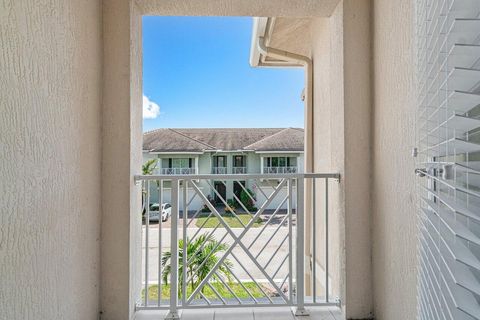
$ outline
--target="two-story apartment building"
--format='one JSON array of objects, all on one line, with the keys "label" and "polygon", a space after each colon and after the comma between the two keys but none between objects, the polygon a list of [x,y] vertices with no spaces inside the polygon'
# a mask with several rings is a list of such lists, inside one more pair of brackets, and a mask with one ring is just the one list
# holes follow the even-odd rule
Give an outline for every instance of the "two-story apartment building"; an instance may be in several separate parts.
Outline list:
[{"label": "two-story apartment building", "polygon": [[[299,128],[225,128],[179,129],[164,128],[146,132],[143,137],[143,157],[145,162],[151,159],[157,159],[154,173],[161,175],[210,174],[218,175],[227,174],[256,174],[299,173],[303,172],[304,159],[304,130]],[[240,198],[241,190],[248,189],[255,193],[256,199],[263,202],[264,194],[257,191],[256,184],[260,183],[264,189],[274,188],[278,182],[277,180],[246,181],[242,180],[234,181],[225,181],[214,179],[210,181],[201,181],[200,186],[206,194],[210,195],[212,200],[218,204],[222,204],[222,200]],[[162,188],[162,202],[169,202],[171,198],[170,187],[166,181]],[[158,186],[151,184],[150,202],[159,202]],[[203,206],[202,200],[197,197],[190,202],[189,210],[197,210]],[[281,204],[274,200],[267,209],[275,209]],[[181,207],[184,201],[180,201]],[[282,207],[286,206],[285,202]]]}]

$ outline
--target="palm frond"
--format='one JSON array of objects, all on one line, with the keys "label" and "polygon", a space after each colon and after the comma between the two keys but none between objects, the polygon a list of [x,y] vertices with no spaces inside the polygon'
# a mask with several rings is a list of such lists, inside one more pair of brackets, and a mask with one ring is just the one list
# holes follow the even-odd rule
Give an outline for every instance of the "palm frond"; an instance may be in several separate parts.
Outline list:
[{"label": "palm frond", "polygon": [[152,175],[157,166],[157,159],[151,159],[147,161],[142,165],[142,171],[143,175]]},{"label": "palm frond", "polygon": [[[219,262],[219,253],[226,252],[229,248],[229,244],[219,242],[212,236],[207,234],[203,234],[193,239],[186,238],[186,255],[184,255],[184,242],[182,238],[178,242],[178,270],[179,296],[182,291],[183,285],[183,264],[184,258],[189,262],[186,267],[187,279],[193,290],[202,282]],[[171,252],[167,251],[162,255],[161,264],[163,268],[162,277],[167,284],[171,273]],[[233,263],[228,259],[224,259],[217,269],[218,276],[231,280],[231,275],[230,271],[233,267]]]}]

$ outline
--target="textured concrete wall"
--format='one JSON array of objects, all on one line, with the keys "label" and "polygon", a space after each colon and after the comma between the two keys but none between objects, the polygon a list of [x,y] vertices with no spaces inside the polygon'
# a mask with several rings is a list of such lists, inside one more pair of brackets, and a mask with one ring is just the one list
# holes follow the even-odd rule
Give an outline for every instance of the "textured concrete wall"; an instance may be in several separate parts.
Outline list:
[{"label": "textured concrete wall", "polygon": [[135,11],[136,7],[128,0],[103,0],[104,61],[103,108],[102,136],[103,140],[102,159],[102,206],[103,210],[102,221],[102,282],[101,301],[102,319],[129,319],[133,317],[135,306],[141,295],[141,186],[134,183],[134,174],[141,174],[142,154],[142,95],[141,78],[141,16]]},{"label": "textured concrete wall", "polygon": [[100,229],[101,207],[100,199],[101,153],[101,83],[102,79],[101,4],[96,0],[72,1],[50,1],[0,0],[0,7],[0,319],[94,319],[98,317],[100,269]]},{"label": "textured concrete wall", "polygon": [[347,318],[360,319],[368,318],[372,311],[372,278],[371,245],[371,194],[370,189],[371,169],[371,125],[370,121],[372,105],[370,75],[371,70],[370,63],[371,59],[370,16],[371,0],[344,0],[344,7],[343,11],[344,21],[343,39],[344,43],[344,92],[345,166],[345,232],[346,254],[346,290]]},{"label": "textured concrete wall", "polygon": [[143,14],[155,15],[180,16],[186,15],[201,16],[247,16],[270,17],[301,17],[312,16],[317,17],[324,16],[329,16],[335,8],[339,0],[298,0],[294,1],[288,0],[221,0],[223,1],[213,0],[202,1],[194,0],[179,0],[175,1],[159,0],[135,0],[138,6]]},{"label": "textured concrete wall", "polygon": [[[332,134],[335,129],[332,119],[333,109],[331,101],[331,79],[332,75],[330,67],[331,52],[330,48],[331,22],[334,18],[318,18],[312,21],[311,29],[312,37],[312,55],[314,62],[314,111],[313,115],[314,121],[314,172],[341,172],[342,163],[334,162],[332,158],[332,145],[340,146]],[[331,188],[329,198],[330,204],[329,208],[330,228],[329,241],[332,252],[344,251],[343,228],[340,227],[339,219],[343,219],[344,209],[340,199],[340,191],[344,186],[337,183],[330,183]],[[317,258],[318,270],[325,270],[325,231],[325,205],[324,198],[325,192],[324,183],[318,181],[316,188],[316,211],[317,221],[316,225],[317,243]],[[343,262],[341,255],[329,254],[329,261],[330,293],[332,297],[344,297],[344,292],[341,283],[344,279],[344,270],[340,267]],[[316,283],[324,288],[325,282],[323,277]]]},{"label": "textured concrete wall", "polygon": [[373,33],[374,39],[374,110],[372,118],[373,124],[373,219],[373,272],[375,316],[378,320],[416,319],[416,230],[414,160],[411,156],[411,150],[415,143],[415,117],[414,38],[413,26],[414,20],[413,1],[375,1],[373,13],[374,17]]},{"label": "textured concrete wall", "polygon": [[[333,297],[340,296],[347,318],[358,319],[370,317],[373,310],[372,302],[371,241],[370,233],[371,213],[370,190],[371,134],[370,119],[372,103],[370,93],[370,1],[346,0],[341,2],[329,19],[319,18],[314,20],[311,27],[312,43],[312,55],[314,63],[314,165],[317,172],[333,171],[342,173],[341,183],[330,184],[330,241],[331,245],[330,264],[330,273],[333,289]],[[321,185],[317,192],[318,207],[323,208],[323,189]],[[323,216],[319,216],[317,230],[323,230]],[[324,264],[321,258],[317,263]]]}]

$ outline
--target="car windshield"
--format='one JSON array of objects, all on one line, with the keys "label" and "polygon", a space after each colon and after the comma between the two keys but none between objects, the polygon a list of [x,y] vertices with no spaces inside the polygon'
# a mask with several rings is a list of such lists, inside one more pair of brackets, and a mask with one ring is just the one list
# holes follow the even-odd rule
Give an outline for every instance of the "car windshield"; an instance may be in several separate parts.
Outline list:
[{"label": "car windshield", "polygon": [[171,205],[167,203],[163,203],[165,204],[162,204],[162,209],[168,209],[172,206]]}]

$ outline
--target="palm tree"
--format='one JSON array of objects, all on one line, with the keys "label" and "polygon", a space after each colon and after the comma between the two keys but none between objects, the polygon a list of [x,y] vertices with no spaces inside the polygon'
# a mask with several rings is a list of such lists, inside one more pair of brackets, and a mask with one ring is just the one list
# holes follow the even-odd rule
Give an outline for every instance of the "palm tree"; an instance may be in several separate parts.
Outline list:
[{"label": "palm tree", "polygon": [[157,166],[157,159],[150,159],[142,165],[142,174],[145,175],[152,175]]},{"label": "palm tree", "polygon": [[[206,277],[219,260],[217,254],[228,250],[229,245],[225,243],[220,243],[211,236],[207,238],[207,234],[202,234],[193,241],[187,238],[186,250],[187,254],[186,260],[190,263],[187,264],[187,280],[193,292]],[[178,243],[178,268],[179,298],[183,288],[183,273],[184,243],[182,238]],[[171,252],[165,252],[161,260],[163,270],[162,275],[164,283],[168,283],[171,272]],[[231,274],[229,270],[234,266],[230,260],[225,259],[217,269],[217,275],[230,281]],[[205,287],[202,287],[201,292],[204,293]],[[217,278],[215,274],[212,278]]]}]

